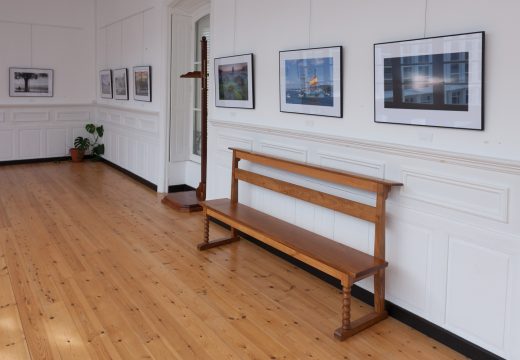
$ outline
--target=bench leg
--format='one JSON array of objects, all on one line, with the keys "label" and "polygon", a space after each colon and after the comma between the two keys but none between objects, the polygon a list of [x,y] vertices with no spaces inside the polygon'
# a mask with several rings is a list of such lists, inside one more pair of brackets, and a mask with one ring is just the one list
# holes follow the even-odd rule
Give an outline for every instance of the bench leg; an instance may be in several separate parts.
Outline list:
[{"label": "bench leg", "polygon": [[351,329],[351,286],[350,281],[348,283],[343,285],[342,313],[342,326],[335,331],[335,337],[343,341],[347,337],[343,335]]},{"label": "bench leg", "polygon": [[[346,339],[388,317],[387,313],[384,309],[384,273],[383,271],[382,284],[382,290],[375,290],[376,296],[383,296],[382,301],[375,301],[375,311],[368,314],[354,321],[351,321],[351,284],[350,280],[343,283],[343,292],[342,315],[342,326],[335,331],[334,336],[341,341]],[[382,303],[382,308],[378,308],[377,306],[381,306]],[[381,281],[380,277],[377,281]],[[375,277],[376,280],[377,273]]]},{"label": "bench leg", "polygon": [[377,272],[374,276],[374,309],[376,313],[385,313],[385,271],[384,269]]},{"label": "bench leg", "polygon": [[203,214],[203,242],[197,245],[198,250],[202,251],[205,250],[222,245],[228,244],[239,240],[238,232],[233,227],[231,230],[231,237],[227,238],[214,240],[210,242],[209,239],[209,218],[206,210],[204,207]]}]

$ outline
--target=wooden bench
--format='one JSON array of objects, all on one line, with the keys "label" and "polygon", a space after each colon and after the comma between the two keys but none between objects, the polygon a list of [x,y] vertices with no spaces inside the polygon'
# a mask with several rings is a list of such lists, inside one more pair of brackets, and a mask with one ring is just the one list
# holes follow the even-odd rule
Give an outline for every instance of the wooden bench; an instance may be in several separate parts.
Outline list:
[{"label": "wooden bench", "polygon": [[[340,280],[343,288],[342,325],[335,332],[335,337],[343,340],[386,318],[385,303],[385,268],[389,265],[385,260],[385,201],[391,188],[402,184],[390,181],[284,159],[238,149],[233,150],[231,199],[219,199],[202,202],[204,225],[204,241],[198,245],[198,250],[204,250],[239,240],[239,231],[251,236]],[[364,220],[375,224],[374,256],[367,254],[261,212],[238,202],[238,184],[239,180]],[[239,160],[244,160],[254,163],[317,179],[371,192],[376,193],[376,205],[372,206],[297,185],[239,168]],[[351,287],[355,282],[370,276],[374,276],[374,311],[352,322],[350,312],[351,298]],[[209,241],[209,217],[222,221],[231,227],[231,238]]]}]

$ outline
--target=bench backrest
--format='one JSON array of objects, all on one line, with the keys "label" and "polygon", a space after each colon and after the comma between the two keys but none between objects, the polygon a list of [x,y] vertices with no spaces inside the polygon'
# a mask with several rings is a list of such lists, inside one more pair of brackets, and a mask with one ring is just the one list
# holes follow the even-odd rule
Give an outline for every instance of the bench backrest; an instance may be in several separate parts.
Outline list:
[{"label": "bench backrest", "polygon": [[[381,259],[385,260],[385,202],[392,187],[403,185],[400,183],[344,171],[309,164],[271,156],[239,149],[231,148],[233,152],[231,198],[232,202],[238,202],[238,180],[243,181],[308,202],[364,220],[375,223],[374,256]],[[368,205],[294,184],[239,168],[238,165],[240,160],[245,160],[254,163],[321,180],[339,184],[375,193],[377,198],[375,206]]]}]

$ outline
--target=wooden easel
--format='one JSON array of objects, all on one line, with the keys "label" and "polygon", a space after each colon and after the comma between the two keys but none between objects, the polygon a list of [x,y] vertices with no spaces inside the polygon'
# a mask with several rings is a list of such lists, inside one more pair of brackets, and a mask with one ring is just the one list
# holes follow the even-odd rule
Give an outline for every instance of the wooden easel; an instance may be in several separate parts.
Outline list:
[{"label": "wooden easel", "polygon": [[208,72],[207,68],[208,64],[207,45],[207,41],[206,37],[202,37],[201,42],[201,70],[189,72],[180,76],[182,78],[190,78],[201,79],[201,180],[196,190],[187,191],[172,193],[165,196],[161,202],[179,211],[186,212],[202,211],[202,206],[198,203],[206,199],[207,158],[207,127],[208,107],[207,102],[208,86]]}]

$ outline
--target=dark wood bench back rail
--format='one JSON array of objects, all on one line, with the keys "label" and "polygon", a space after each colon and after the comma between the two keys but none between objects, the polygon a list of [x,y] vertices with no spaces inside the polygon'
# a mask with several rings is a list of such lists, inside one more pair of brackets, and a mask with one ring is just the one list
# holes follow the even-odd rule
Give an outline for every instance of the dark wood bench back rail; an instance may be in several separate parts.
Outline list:
[{"label": "dark wood bench back rail", "polygon": [[[232,170],[231,199],[208,200],[202,203],[204,220],[204,240],[197,248],[203,250],[240,240],[237,231],[241,231],[282,251],[341,280],[343,288],[342,326],[335,331],[335,336],[342,340],[358,332],[387,317],[384,306],[385,292],[385,269],[388,264],[385,260],[385,202],[392,187],[403,185],[396,182],[349,172],[328,168],[238,149],[233,150]],[[246,206],[238,202],[238,181],[244,181],[254,185],[361,219],[375,224],[374,255],[370,255],[303,229]],[[239,160],[245,160],[250,162],[300,175],[376,193],[375,206],[365,204],[308,188],[239,168]],[[355,282],[368,276],[374,276],[374,312],[351,322],[350,317],[351,286]],[[215,218],[231,226],[231,238],[209,241],[209,217]]]}]

